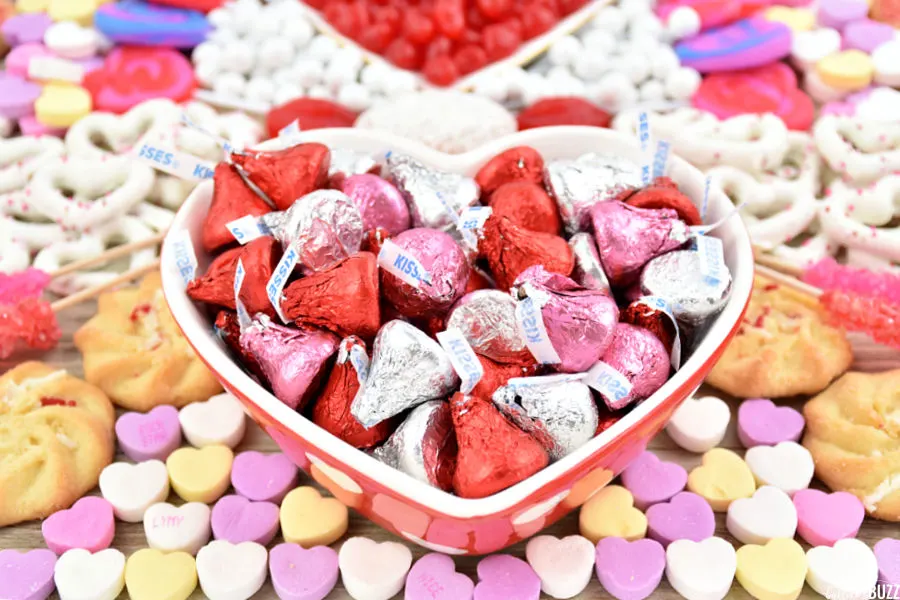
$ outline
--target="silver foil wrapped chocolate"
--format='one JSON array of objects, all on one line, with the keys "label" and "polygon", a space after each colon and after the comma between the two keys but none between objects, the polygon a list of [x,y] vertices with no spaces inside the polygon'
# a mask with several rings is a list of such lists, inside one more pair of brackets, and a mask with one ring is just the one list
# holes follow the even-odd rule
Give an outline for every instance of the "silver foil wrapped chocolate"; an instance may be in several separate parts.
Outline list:
[{"label": "silver foil wrapped chocolate", "polygon": [[707,320],[720,312],[726,304],[731,290],[732,278],[727,266],[720,263],[718,276],[714,278],[705,273],[707,269],[706,263],[696,250],[677,250],[650,260],[642,271],[640,280],[641,290],[644,295],[659,296],[667,301],[679,323],[691,330],[701,325]]},{"label": "silver foil wrapped chocolate", "polygon": [[416,327],[404,321],[393,320],[383,326],[376,337],[368,376],[365,383],[351,405],[351,413],[363,425],[368,428],[384,420],[427,401],[446,397],[458,386],[460,382],[447,355],[438,343]]},{"label": "silver foil wrapped chocolate", "polygon": [[531,356],[520,333],[515,314],[516,302],[511,296],[498,290],[475,290],[459,299],[450,312],[446,322],[447,328],[456,328],[460,330],[475,352],[500,363],[517,363],[528,362]]},{"label": "silver foil wrapped chocolate", "polygon": [[589,289],[610,292],[610,284],[599,257],[593,236],[585,232],[580,232],[570,237],[569,244],[575,258],[575,266],[572,273],[572,279],[585,288]]}]

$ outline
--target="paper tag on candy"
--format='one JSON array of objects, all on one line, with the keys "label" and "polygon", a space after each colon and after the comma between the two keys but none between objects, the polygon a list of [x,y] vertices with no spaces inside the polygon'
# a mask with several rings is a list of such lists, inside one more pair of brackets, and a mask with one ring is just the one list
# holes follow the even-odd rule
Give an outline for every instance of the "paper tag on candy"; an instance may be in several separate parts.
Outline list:
[{"label": "paper tag on candy", "polygon": [[353,345],[349,354],[349,360],[357,375],[357,378],[361,386],[364,385],[369,373],[369,366],[370,362],[368,357],[362,347],[358,345]]},{"label": "paper tag on candy", "polygon": [[492,213],[492,208],[483,206],[470,206],[463,210],[460,216],[460,227],[464,230],[477,231],[483,229],[485,223]]},{"label": "paper tag on candy", "polygon": [[670,147],[669,143],[665,141],[659,141],[658,140],[654,157],[653,168],[653,178],[665,176],[667,168],[667,164]]},{"label": "paper tag on candy", "polygon": [[394,275],[406,283],[418,289],[422,282],[429,284],[430,277],[425,269],[418,260],[399,246],[390,240],[385,240],[379,253],[377,262],[382,269]]},{"label": "paper tag on candy", "polygon": [[280,305],[282,296],[282,291],[295,267],[299,259],[299,253],[292,245],[283,255],[268,282],[266,288],[267,295],[273,307],[283,323],[288,322],[283,313]]},{"label": "paper tag on candy", "polygon": [[462,381],[460,392],[469,393],[481,379],[484,374],[483,368],[474,351],[460,330],[456,328],[452,328],[436,334],[437,339],[447,354],[454,369]]},{"label": "paper tag on candy", "polygon": [[549,338],[540,308],[531,296],[517,302],[515,312],[519,330],[524,339],[529,350],[536,360],[542,364],[557,364],[561,362],[559,357]]},{"label": "paper tag on candy", "polygon": [[584,381],[587,385],[609,398],[613,403],[621,401],[630,393],[633,387],[631,383],[625,376],[608,364],[602,361],[598,361],[588,372]]},{"label": "paper tag on candy", "polygon": [[236,267],[234,283],[234,295],[237,315],[240,326],[242,330],[251,323],[251,318],[245,307],[240,299],[240,293],[245,275],[245,271],[241,259],[239,259]]},{"label": "paper tag on candy", "polygon": [[710,285],[716,285],[722,280],[724,269],[724,254],[722,241],[718,238],[707,236],[697,236],[694,240],[696,250],[699,254],[701,265],[701,271]]},{"label": "paper tag on candy", "polygon": [[560,384],[575,381],[581,381],[586,377],[586,373],[576,373],[574,374],[556,374],[543,376],[525,377],[512,378],[507,381],[506,385],[515,390],[528,387],[533,387]]},{"label": "paper tag on candy", "polygon": [[135,157],[155,169],[186,180],[199,181],[212,178],[214,173],[215,164],[192,155],[180,152],[174,149],[152,144],[143,144],[137,151]]},{"label": "paper tag on candy", "polygon": [[649,185],[651,181],[651,158],[649,157],[650,135],[648,117],[647,112],[641,111],[639,115],[638,133],[641,150],[643,157],[641,168],[641,172],[642,182],[644,186]]},{"label": "paper tag on candy", "polygon": [[217,135],[193,122],[186,114],[182,113],[181,118],[182,123],[188,127],[205,135],[211,139],[227,153],[232,153],[235,149],[227,139]]},{"label": "paper tag on candy", "polygon": [[272,107],[268,103],[251,101],[236,96],[218,93],[207,90],[198,89],[194,94],[194,99],[222,108],[265,116]]},{"label": "paper tag on candy", "polygon": [[299,124],[299,120],[296,119],[288,125],[281,129],[278,134],[278,137],[287,137],[295,135],[301,133],[301,129]]},{"label": "paper tag on candy", "polygon": [[194,280],[198,264],[191,238],[187,230],[183,229],[173,233],[171,240],[173,247],[173,254],[176,267],[183,280],[185,285]]},{"label": "paper tag on candy", "polygon": [[707,213],[710,186],[711,182],[711,179],[708,175],[705,180],[703,197],[702,201],[701,212],[701,221],[705,222]]},{"label": "paper tag on candy", "polygon": [[253,215],[245,215],[245,216],[225,224],[227,228],[242,246],[256,239],[271,234],[267,226],[259,219]]},{"label": "paper tag on candy", "polygon": [[675,331],[675,335],[670,356],[670,363],[675,370],[680,369],[681,351],[681,347],[679,327],[673,312],[669,304],[664,298],[657,296],[643,296],[637,301],[665,314],[672,324]]},{"label": "paper tag on candy", "polygon": [[55,57],[47,56],[33,58],[29,61],[28,68],[28,78],[33,80],[48,81],[58,81],[79,84],[82,82],[84,75],[84,70],[83,66],[75,62]]}]

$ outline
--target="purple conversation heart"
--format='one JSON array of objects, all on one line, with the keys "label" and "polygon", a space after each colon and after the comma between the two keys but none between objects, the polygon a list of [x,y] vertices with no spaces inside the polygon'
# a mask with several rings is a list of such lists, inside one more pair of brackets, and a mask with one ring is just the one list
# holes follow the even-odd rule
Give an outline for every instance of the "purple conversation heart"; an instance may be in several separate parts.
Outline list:
[{"label": "purple conversation heart", "polygon": [[274,538],[279,526],[279,507],[271,502],[253,502],[242,496],[228,495],[221,498],[214,506],[211,513],[211,527],[215,539],[221,539],[236,544],[248,541],[255,542],[265,546]]},{"label": "purple conversation heart", "polygon": [[890,25],[869,19],[862,19],[850,23],[845,26],[842,37],[844,49],[855,49],[870,54],[878,47],[894,39],[896,30]]},{"label": "purple conversation heart", "polygon": [[762,398],[755,398],[742,401],[738,411],[738,436],[745,449],[763,445],[775,445],[784,441],[799,441],[802,432],[805,425],[805,421],[801,413],[790,407],[778,407],[771,400]]},{"label": "purple conversation heart", "polygon": [[127,412],[120,416],[115,425],[115,430],[121,450],[131,459],[140,462],[155,459],[165,461],[171,453],[178,448],[181,442],[181,431],[177,409],[171,406],[165,405],[156,407],[146,414],[134,412]]},{"label": "purple conversation heart", "polygon": [[873,549],[875,554],[879,569],[879,581],[884,584],[891,586],[900,586],[900,540],[889,538],[884,538],[874,545]]},{"label": "purple conversation heart", "polygon": [[113,508],[107,500],[98,496],[89,496],[80,499],[70,509],[58,511],[43,521],[41,529],[45,542],[50,549],[59,555],[73,548],[79,548],[94,552],[109,548],[115,533],[115,524]]},{"label": "purple conversation heart", "polygon": [[653,452],[645,451],[630,464],[621,475],[623,485],[633,494],[635,506],[642,511],[654,504],[668,500],[684,489],[687,482],[687,471],[679,465],[674,463],[661,461]]},{"label": "purple conversation heart", "polygon": [[54,21],[45,13],[25,13],[23,14],[15,15],[4,21],[0,30],[8,45],[12,47],[28,43],[38,43],[42,42],[46,31]]},{"label": "purple conversation heart", "polygon": [[865,18],[869,11],[869,4],[864,0],[820,0],[817,13],[818,21],[821,26],[841,30],[845,25]]},{"label": "purple conversation heart", "polygon": [[418,560],[409,572],[406,580],[404,600],[472,600],[474,585],[472,581],[468,576],[456,572],[454,562],[451,557],[437,553],[430,553]]},{"label": "purple conversation heart", "polygon": [[0,551],[0,597],[4,600],[44,600],[54,591],[55,587],[53,576],[57,557],[52,551],[45,549],[40,549],[23,552],[9,549]]},{"label": "purple conversation heart", "polygon": [[845,492],[828,493],[813,489],[801,489],[791,497],[798,516],[797,533],[812,546],[833,546],[838,540],[856,537],[865,516],[865,509],[861,501],[855,495]]},{"label": "purple conversation heart", "polygon": [[337,583],[339,570],[337,553],[329,547],[319,546],[307,550],[294,543],[283,543],[274,547],[269,554],[269,569],[274,589],[280,600],[322,600],[328,596]]},{"label": "purple conversation heart", "polygon": [[234,460],[231,475],[231,481],[234,488],[237,493],[251,500],[280,503],[289,490],[295,486],[297,479],[297,466],[285,455],[280,453],[268,454],[252,451],[239,453]]},{"label": "purple conversation heart", "polygon": [[12,119],[19,119],[34,114],[34,104],[40,95],[42,90],[41,86],[28,81],[20,77],[0,72],[0,116]]},{"label": "purple conversation heart", "polygon": [[679,539],[686,539],[694,541],[701,541],[713,535],[715,530],[715,517],[713,511],[708,502],[698,495],[691,492],[682,492],[675,495],[669,502],[657,504],[649,508],[646,513],[648,525],[648,535],[666,547],[672,542]]},{"label": "purple conversation heart", "polygon": [[509,555],[499,554],[486,557],[477,564],[477,574],[480,582],[474,588],[473,600],[538,600],[541,592],[541,581],[533,569],[527,562]]},{"label": "purple conversation heart", "polygon": [[622,538],[608,537],[600,540],[596,546],[595,566],[598,579],[607,592],[619,600],[642,600],[652,594],[659,584],[666,565],[665,549],[656,541],[651,539],[641,539],[630,543]]}]

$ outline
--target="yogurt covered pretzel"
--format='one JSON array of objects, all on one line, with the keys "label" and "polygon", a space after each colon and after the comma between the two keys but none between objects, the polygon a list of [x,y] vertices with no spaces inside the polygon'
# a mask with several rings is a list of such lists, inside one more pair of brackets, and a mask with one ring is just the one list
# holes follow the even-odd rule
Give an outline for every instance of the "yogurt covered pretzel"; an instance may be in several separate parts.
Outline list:
[{"label": "yogurt covered pretzel", "polygon": [[822,231],[832,243],[848,249],[848,261],[855,266],[882,268],[894,263],[900,263],[900,227],[891,226],[895,215],[900,212],[900,176],[890,175],[865,188],[855,188],[837,180],[829,188],[824,202],[819,211],[819,221]]},{"label": "yogurt covered pretzel", "polygon": [[814,126],[813,134],[817,147],[827,164],[843,178],[858,184],[868,184],[887,174],[900,170],[900,122],[869,121],[849,116],[826,115],[820,118]]},{"label": "yogurt covered pretzel", "polygon": [[22,190],[28,183],[31,177],[37,169],[63,156],[65,151],[65,147],[62,141],[52,136],[43,136],[37,137],[24,136],[8,139],[0,139],[0,195]]}]

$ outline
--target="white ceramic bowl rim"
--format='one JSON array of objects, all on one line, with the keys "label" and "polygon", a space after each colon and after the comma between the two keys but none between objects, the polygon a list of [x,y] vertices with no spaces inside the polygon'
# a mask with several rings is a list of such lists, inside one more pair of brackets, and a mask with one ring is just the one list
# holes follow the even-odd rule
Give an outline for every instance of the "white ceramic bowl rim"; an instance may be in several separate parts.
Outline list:
[{"label": "white ceramic bowl rim", "polygon": [[[229,384],[286,427],[324,452],[413,501],[453,517],[466,518],[495,514],[518,504],[542,487],[558,478],[643,419],[686,382],[718,349],[741,317],[750,295],[753,282],[753,261],[750,240],[742,221],[734,216],[712,234],[724,240],[726,262],[733,276],[731,296],[725,308],[709,327],[703,340],[675,374],[654,394],[613,425],[577,450],[522,482],[489,497],[480,499],[464,499],[425,484],[381,462],[335,437],[285,405],[241,369],[216,336],[207,318],[187,296],[168,243],[163,245],[161,270],[164,294],[174,317],[190,342],[216,372],[229,374]],[[493,141],[465,154],[449,155],[431,149],[417,142],[376,131],[348,129],[325,129],[303,132],[300,141],[317,141],[333,147],[356,149],[382,158],[387,151],[409,154],[426,164],[446,170],[472,174],[489,159],[506,149],[522,145],[534,146],[547,160],[576,156],[588,150],[623,154],[640,161],[640,152],[636,141],[608,129],[585,127],[553,127],[528,130]],[[200,205],[208,206],[212,192],[212,181],[206,181],[197,187],[176,215],[166,241],[177,231],[187,228],[198,241],[202,218],[194,214]],[[700,172],[680,158],[673,156],[669,160],[669,173],[695,201],[703,195],[704,179]],[[709,223],[719,219],[733,209],[732,203],[720,190],[712,189],[709,194]],[[273,149],[287,145],[278,139],[259,144],[258,149]],[[200,257],[200,270],[204,270],[209,261]]]}]

